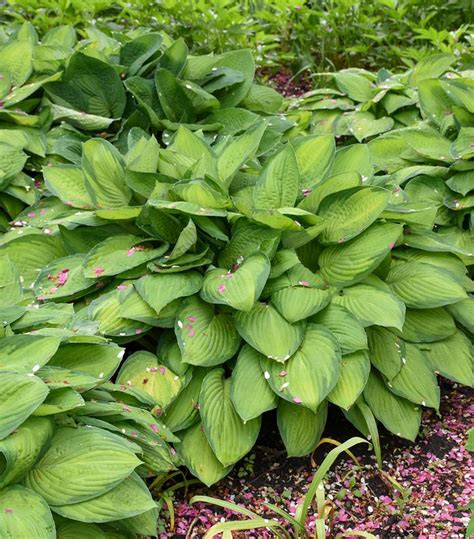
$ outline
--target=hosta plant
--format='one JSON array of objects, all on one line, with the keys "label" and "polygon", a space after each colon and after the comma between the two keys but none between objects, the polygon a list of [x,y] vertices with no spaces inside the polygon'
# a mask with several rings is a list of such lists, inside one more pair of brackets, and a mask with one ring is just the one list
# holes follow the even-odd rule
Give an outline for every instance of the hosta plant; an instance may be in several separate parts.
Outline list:
[{"label": "hosta plant", "polygon": [[[108,536],[155,535],[158,510],[144,480],[184,464],[208,486],[221,478],[255,445],[265,413],[275,409],[280,434],[290,457],[311,453],[323,432],[329,404],[339,406],[360,431],[367,434],[376,418],[394,434],[413,441],[418,432],[422,406],[439,409],[438,374],[464,384],[472,384],[471,335],[473,331],[472,283],[468,275],[474,252],[471,229],[473,132],[472,78],[436,58],[403,75],[379,74],[389,89],[378,87],[370,74],[344,73],[345,87],[307,97],[300,107],[284,106],[278,93],[253,82],[254,63],[248,50],[208,56],[191,56],[182,40],[140,30],[112,36],[93,29],[79,42],[71,27],[56,28],[40,39],[32,27],[25,25],[0,46],[0,196],[1,320],[0,367],[5,389],[0,396],[0,444],[2,455],[0,529],[11,535],[49,537],[66,534]],[[341,106],[389,125],[383,134],[362,122],[363,137],[335,130],[346,121]],[[406,128],[395,111],[380,119],[381,93],[402,101]],[[327,94],[336,119],[321,118],[312,103]]]}]

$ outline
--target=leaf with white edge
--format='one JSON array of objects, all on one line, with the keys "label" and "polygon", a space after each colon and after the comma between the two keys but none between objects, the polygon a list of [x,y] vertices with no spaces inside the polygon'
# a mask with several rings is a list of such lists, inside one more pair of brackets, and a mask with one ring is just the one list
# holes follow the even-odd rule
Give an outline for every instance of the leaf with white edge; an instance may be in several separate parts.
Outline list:
[{"label": "leaf with white edge", "polygon": [[335,386],[338,380],[340,373],[341,352],[336,339],[332,333],[323,326],[308,323],[302,344],[284,365],[266,358],[261,361],[262,367],[271,387],[278,395],[286,400],[307,407],[315,413],[321,403]]},{"label": "leaf with white edge", "polygon": [[391,391],[402,397],[414,403],[434,408],[438,410],[440,402],[440,393],[435,374],[429,361],[424,352],[416,345],[409,343],[405,343],[405,352],[406,356],[402,361],[403,365],[400,371],[388,384]]},{"label": "leaf with white edge", "polygon": [[409,309],[406,310],[405,322],[402,329],[402,336],[404,340],[417,343],[423,343],[432,342],[444,339],[453,335],[456,333],[456,327],[453,319],[447,311],[443,308],[425,309]]},{"label": "leaf with white edge", "polygon": [[44,499],[36,493],[20,485],[14,485],[0,491],[0,529],[3,537],[8,538],[15,538],[56,539],[56,534],[55,524],[49,506]]},{"label": "leaf with white edge", "polygon": [[53,422],[48,419],[38,418],[30,418],[7,437],[0,442],[0,452],[4,464],[0,476],[0,488],[3,489],[9,484],[17,482],[29,471],[36,461],[42,450],[51,437],[53,432],[54,427]]},{"label": "leaf with white edge", "polygon": [[324,180],[333,163],[335,154],[335,144],[333,135],[318,135],[314,136],[308,136],[297,138],[292,141],[295,152],[300,178],[300,191],[304,194],[313,189]]},{"label": "leaf with white edge", "polygon": [[117,376],[117,383],[125,385],[130,381],[133,387],[137,387],[145,391],[150,394],[161,408],[165,408],[174,400],[181,390],[183,386],[183,380],[166,367],[159,363],[158,359],[154,354],[144,351],[138,351],[129,356],[123,364]]},{"label": "leaf with white edge", "polygon": [[349,354],[360,350],[364,350],[368,348],[367,340],[367,336],[363,326],[359,320],[348,310],[342,306],[335,303],[332,303],[323,310],[312,316],[310,320],[313,323],[322,325],[328,328],[334,335],[338,341],[342,354]]},{"label": "leaf with white edge", "polygon": [[125,164],[123,158],[116,148],[108,141],[101,139],[91,139],[83,144],[83,152],[81,165],[84,173],[84,179],[86,188],[95,207],[99,209],[112,209],[121,208],[128,205],[131,197],[131,192],[125,181]]},{"label": "leaf with white edge", "polygon": [[43,496],[50,505],[74,504],[97,497],[115,487],[128,477],[141,462],[129,447],[126,440],[116,435],[95,427],[81,428],[62,427],[56,430],[49,448],[26,477],[27,486]]},{"label": "leaf with white edge", "polygon": [[181,443],[177,445],[178,453],[193,475],[209,487],[227,475],[231,471],[232,466],[223,466],[216,457],[211,448],[204,433],[202,423],[199,422],[185,431],[182,438]]},{"label": "leaf with white edge", "polygon": [[391,195],[390,191],[379,187],[368,186],[364,187],[356,187],[334,193],[325,198],[319,207],[318,215],[326,219],[326,225],[320,237],[321,243],[335,243],[352,239],[370,226],[380,215],[387,205]]},{"label": "leaf with white edge", "polygon": [[432,368],[438,372],[443,376],[449,379],[472,387],[474,382],[472,361],[473,355],[472,344],[467,336],[459,330],[454,335],[442,340],[425,345],[419,345]]},{"label": "leaf with white edge", "polygon": [[257,439],[260,428],[260,418],[243,421],[236,411],[231,399],[231,379],[225,379],[223,369],[217,368],[208,373],[203,381],[199,398],[200,412],[205,433],[211,447],[218,460],[225,466],[233,465],[251,450]]},{"label": "leaf with white edge", "polygon": [[386,327],[394,327],[401,330],[404,322],[406,306],[398,297],[391,293],[377,288],[369,284],[360,283],[343,289],[338,295],[334,296],[332,301],[337,304],[341,305],[351,312],[360,322],[364,327],[372,325],[378,325]]},{"label": "leaf with white edge", "polygon": [[201,275],[196,271],[185,271],[187,272],[176,273],[147,275],[140,279],[134,282],[134,287],[143,299],[159,314],[168,305],[173,301],[179,298],[193,295],[200,291],[203,280]]},{"label": "leaf with white edge", "polygon": [[196,296],[192,296],[184,300],[177,314],[175,329],[177,339],[182,355],[182,361],[191,364],[201,366],[212,366],[220,364],[231,358],[236,352],[240,343],[240,339],[234,325],[231,315],[223,313],[216,314],[213,306],[206,303]]},{"label": "leaf with white edge", "polygon": [[367,403],[375,417],[391,432],[403,438],[414,441],[418,433],[421,420],[421,409],[409,401],[392,393],[385,385],[381,378],[376,373],[372,372],[369,376],[368,381],[363,393]]},{"label": "leaf with white edge", "polygon": [[218,268],[209,270],[205,276],[202,289],[200,295],[204,300],[210,303],[228,305],[237,310],[246,311],[250,311],[262,292],[270,272],[270,262],[264,253],[255,253],[246,258],[243,262],[234,269],[228,271]]},{"label": "leaf with white edge", "polygon": [[260,361],[263,356],[248,345],[244,345],[239,353],[236,364],[232,373],[231,398],[236,411],[244,421],[248,421],[257,417],[269,410],[276,408],[278,401],[277,397],[270,387],[263,373],[260,365]]},{"label": "leaf with white edge", "polygon": [[301,457],[312,453],[317,445],[325,428],[327,417],[327,402],[325,401],[321,404],[316,412],[289,402],[281,398],[278,405],[277,418],[278,428],[287,453],[288,457]]},{"label": "leaf with white edge", "polygon": [[346,410],[350,409],[361,394],[367,382],[370,371],[370,362],[367,351],[360,351],[343,356],[340,365],[341,369],[339,378],[337,383],[328,396],[328,400],[332,403]]},{"label": "leaf with white edge", "polygon": [[328,284],[336,286],[346,286],[361,280],[375,270],[392,249],[402,232],[402,228],[399,224],[385,223],[375,223],[361,234],[346,244],[329,246],[323,250],[319,258],[319,262],[321,270],[321,275]]},{"label": "leaf with white edge", "polygon": [[234,317],[237,330],[244,340],[263,355],[279,362],[284,362],[295,352],[303,341],[304,336],[305,322],[299,322],[295,324],[291,324],[286,321],[271,304],[257,302],[250,312],[238,312],[234,313]]},{"label": "leaf with white edge", "polygon": [[87,190],[82,169],[74,165],[57,165],[43,168],[43,175],[46,186],[51,193],[59,198],[63,203],[77,208],[86,209],[92,209],[94,206],[91,198]]},{"label": "leaf with white edge", "polygon": [[5,371],[23,373],[35,373],[51,359],[57,351],[61,341],[55,337],[30,335],[11,335],[0,339],[0,371]]},{"label": "leaf with white edge", "polygon": [[66,505],[62,505],[52,506],[52,510],[56,513],[67,518],[84,522],[90,522],[101,523],[110,522],[135,516],[155,508],[156,506],[145,483],[136,473],[132,473],[112,489],[91,499]]},{"label": "leaf with white edge", "polygon": [[298,195],[300,177],[295,152],[292,146],[289,144],[275,155],[270,158],[256,184],[253,196],[255,207],[259,209],[275,209],[287,207],[293,207]]},{"label": "leaf with white edge", "polygon": [[37,377],[30,374],[17,374],[5,372],[1,374],[2,380],[2,391],[0,395],[0,440],[2,440],[20,426],[46,398],[49,391],[47,386]]},{"label": "leaf with white edge", "polygon": [[417,309],[423,309],[440,307],[461,301],[467,297],[465,290],[449,272],[441,268],[436,267],[432,265],[416,262],[405,262],[407,263],[397,264],[391,268],[386,280],[395,294],[409,307]]},{"label": "leaf with white edge", "polygon": [[325,308],[329,303],[334,294],[334,290],[322,289],[311,286],[308,282],[303,280],[296,285],[284,288],[272,294],[271,298],[271,302],[279,312],[288,322],[293,323],[303,320],[311,316]]}]

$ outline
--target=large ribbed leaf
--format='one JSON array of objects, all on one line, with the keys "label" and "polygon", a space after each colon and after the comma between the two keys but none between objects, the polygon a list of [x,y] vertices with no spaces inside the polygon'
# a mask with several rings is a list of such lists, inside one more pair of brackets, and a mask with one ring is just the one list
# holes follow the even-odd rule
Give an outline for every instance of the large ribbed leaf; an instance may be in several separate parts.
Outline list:
[{"label": "large ribbed leaf", "polygon": [[75,504],[84,500],[89,500],[109,491],[123,481],[141,462],[127,445],[125,440],[104,430],[93,427],[74,428],[64,427],[57,430],[47,451],[26,477],[26,485],[42,495],[50,505]]},{"label": "large ribbed leaf", "polygon": [[88,253],[84,262],[84,276],[90,278],[97,278],[111,275],[115,275],[136,267],[162,255],[167,249],[167,244],[163,244],[159,246],[154,246],[150,242],[138,237],[130,235],[121,235],[108,238],[98,244]]},{"label": "large ribbed leaf", "polygon": [[239,354],[236,364],[232,373],[231,398],[235,408],[240,417],[245,421],[258,417],[263,413],[276,407],[278,400],[277,396],[270,387],[265,378],[260,365],[260,361],[263,356],[248,345],[244,345]]},{"label": "large ribbed leaf", "polygon": [[362,392],[366,384],[370,371],[370,363],[367,351],[359,351],[354,353],[343,356],[340,365],[340,375],[337,383],[328,396],[328,400],[346,410],[348,410],[355,402]]},{"label": "large ribbed leaf", "polygon": [[453,316],[456,321],[466,328],[472,333],[474,333],[474,302],[471,298],[467,298],[459,302],[446,306],[446,310]]},{"label": "large ribbed leaf", "polygon": [[325,308],[329,303],[334,293],[332,290],[318,288],[310,286],[308,282],[303,280],[297,285],[284,288],[272,294],[271,299],[273,305],[288,322],[293,323],[307,318]]},{"label": "large ribbed leaf", "polygon": [[186,296],[190,296],[196,293],[200,290],[202,283],[202,277],[198,272],[194,271],[169,274],[159,274],[147,275],[140,279],[134,282],[134,287],[143,299],[159,314],[166,305],[170,304],[174,300]]},{"label": "large ribbed leaf", "polygon": [[332,332],[338,341],[342,354],[349,354],[360,350],[367,349],[367,337],[363,326],[359,320],[348,310],[341,305],[332,303],[311,318],[311,322],[325,326]]},{"label": "large ribbed leaf", "polygon": [[48,387],[38,378],[30,374],[17,374],[6,372],[1,374],[2,382],[2,390],[0,394],[0,440],[4,439],[25,421],[31,414],[45,399],[48,394]]},{"label": "large ribbed leaf", "polygon": [[182,361],[195,365],[206,366],[212,366],[220,364],[229,359],[236,353],[239,345],[240,339],[234,326],[234,322],[231,316],[227,314],[216,314],[213,306],[206,303],[196,296],[191,296],[183,301],[182,305],[177,314],[177,319],[175,327],[175,331],[182,356]]},{"label": "large ribbed leaf", "polygon": [[201,416],[205,433],[211,447],[218,460],[225,466],[230,466],[242,458],[252,448],[256,441],[260,428],[260,417],[244,422],[237,413],[231,399],[231,379],[224,379],[224,369],[214,369],[203,379],[199,400]]},{"label": "large ribbed leaf", "polygon": [[438,410],[440,396],[439,389],[434,371],[426,355],[415,345],[411,343],[405,343],[405,357],[402,362],[402,366],[398,374],[390,381],[389,386],[391,391],[407,399],[416,404],[432,407]]},{"label": "large ribbed leaf", "polygon": [[67,505],[62,505],[52,506],[53,511],[65,517],[84,522],[89,522],[104,523],[135,516],[154,509],[156,506],[146,485],[143,481],[136,473],[133,473],[112,489],[99,496],[80,502]]},{"label": "large ribbed leaf", "polygon": [[321,275],[328,284],[338,286],[346,286],[361,280],[372,272],[382,261],[394,246],[402,231],[399,225],[388,223],[375,223],[363,233],[346,244],[331,246],[323,250],[319,258],[319,264],[321,268]]},{"label": "large ribbed leaf", "polygon": [[281,397],[296,404],[300,404],[315,412],[321,403],[335,386],[340,374],[341,352],[335,336],[323,326],[308,323],[302,344],[298,349],[284,365],[266,358],[262,358],[262,366],[265,375],[274,391]]},{"label": "large ribbed leaf", "polygon": [[0,491],[0,530],[3,538],[15,538],[56,539],[56,534],[55,524],[50,509],[44,499],[36,493],[20,485],[14,485],[4,490]]},{"label": "large ribbed leaf", "polygon": [[398,336],[390,330],[383,327],[374,326],[367,329],[369,345],[370,359],[373,365],[390,381],[399,373],[406,359],[406,353],[405,342]]},{"label": "large ribbed leaf", "polygon": [[161,408],[168,406],[179,393],[183,386],[183,380],[170,370],[163,365],[159,363],[158,358],[152,353],[144,351],[138,351],[128,357],[122,366],[117,376],[116,382],[120,384],[126,385],[130,382],[133,387],[137,387],[145,391],[150,394]]},{"label": "large ribbed leaf", "polygon": [[407,400],[392,393],[385,385],[381,378],[377,374],[372,372],[369,376],[367,384],[364,390],[364,397],[372,412],[377,419],[391,432],[409,440],[414,441],[417,435],[419,429],[421,418],[421,411],[419,406],[415,405]]},{"label": "large ribbed leaf", "polygon": [[320,405],[316,413],[308,409],[289,402],[281,398],[278,405],[277,418],[279,431],[289,457],[297,457],[304,456],[312,452],[315,448],[320,439],[326,425],[327,413],[327,402],[325,401]]},{"label": "large ribbed leaf", "polygon": [[57,165],[44,168],[43,173],[45,184],[50,192],[60,199],[64,203],[77,208],[85,209],[89,209],[93,208],[93,202],[87,190],[82,170],[79,166],[73,165]]},{"label": "large ribbed leaf", "polygon": [[445,309],[439,308],[433,309],[406,309],[405,322],[402,329],[402,336],[404,340],[417,343],[432,342],[447,338],[453,335],[456,331],[456,327],[453,319]]},{"label": "large ribbed leaf", "polygon": [[256,208],[263,209],[276,209],[280,208],[293,207],[297,197],[299,188],[299,172],[295,152],[292,146],[288,144],[268,161],[256,185],[254,193],[254,203]]},{"label": "large ribbed leaf", "polygon": [[377,325],[388,327],[394,327],[401,330],[404,322],[405,312],[405,304],[393,294],[370,284],[360,283],[347,288],[343,289],[339,295],[334,296],[332,301],[337,304],[341,305],[351,312],[364,326]]},{"label": "large ribbed leaf", "polygon": [[5,488],[9,484],[14,483],[21,479],[25,474],[34,464],[43,448],[50,438],[53,432],[53,424],[49,419],[33,417],[27,420],[8,436],[0,442],[0,452],[2,455],[3,464],[0,474],[0,489]]},{"label": "large ribbed leaf", "polygon": [[300,180],[300,191],[306,193],[322,182],[331,166],[334,160],[335,148],[334,137],[330,135],[308,136],[298,138],[293,141],[299,172]]},{"label": "large ribbed leaf", "polygon": [[326,219],[326,226],[320,237],[321,243],[332,243],[348,241],[359,234],[373,223],[386,207],[391,194],[388,190],[377,187],[369,186],[365,187],[357,187],[334,193],[323,200],[319,208],[318,215]]},{"label": "large ribbed leaf", "polygon": [[[99,526],[91,523],[85,523],[64,519],[59,522],[58,523],[56,528],[58,536],[62,539],[75,539],[79,537],[82,539],[108,539],[106,531],[102,530]],[[123,539],[119,535],[116,539]]]},{"label": "large ribbed leaf", "polygon": [[[84,400],[79,392],[71,387],[63,387],[51,390],[44,402],[33,412],[33,416],[46,416],[63,413],[74,409],[84,405]],[[84,390],[84,387],[79,389]]]},{"label": "large ribbed leaf", "polygon": [[229,305],[235,309],[245,311],[251,310],[254,304],[260,296],[270,272],[270,263],[267,256],[262,253],[255,253],[244,260],[242,264],[237,266],[235,271],[222,269],[218,268],[212,269],[206,273],[202,289],[200,294],[203,299],[210,303]]},{"label": "large ribbed leaf", "polygon": [[205,485],[210,486],[226,476],[231,471],[231,466],[223,466],[216,457],[211,448],[204,433],[203,426],[200,422],[185,431],[182,438],[181,443],[177,445],[179,455],[182,459],[193,475],[199,478]]},{"label": "large ribbed leaf", "polygon": [[2,338],[0,341],[0,371],[6,371],[22,373],[32,372],[35,373],[51,359],[58,349],[60,342],[59,338],[33,335],[15,335]]},{"label": "large ribbed leaf", "polygon": [[442,268],[438,268],[432,265],[416,262],[405,262],[407,263],[397,264],[391,268],[386,280],[392,289],[404,302],[409,307],[420,309],[433,308],[451,304],[465,299],[467,295],[464,289],[450,273]]},{"label": "large ribbed leaf", "polygon": [[286,361],[299,347],[304,337],[304,322],[299,322],[292,325],[285,320],[271,304],[267,303],[256,303],[250,312],[238,312],[234,314],[237,330],[244,340],[265,356],[280,362]]},{"label": "large ribbed leaf", "polygon": [[131,197],[131,192],[125,181],[125,176],[124,161],[121,155],[115,147],[108,141],[101,139],[91,139],[83,144],[82,166],[84,174],[86,189],[95,207],[101,209],[110,209],[127,207]]},{"label": "large ribbed leaf", "polygon": [[447,378],[472,387],[474,381],[473,376],[473,367],[472,362],[473,354],[472,343],[461,331],[457,331],[454,335],[445,339],[425,345],[419,345],[423,350],[425,356],[431,367],[443,376]]}]

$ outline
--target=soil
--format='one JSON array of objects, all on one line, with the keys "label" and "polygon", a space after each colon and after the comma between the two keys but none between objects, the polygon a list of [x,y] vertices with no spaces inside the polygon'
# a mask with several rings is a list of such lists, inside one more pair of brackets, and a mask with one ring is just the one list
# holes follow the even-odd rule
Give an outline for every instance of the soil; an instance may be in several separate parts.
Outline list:
[{"label": "soil", "polygon": [[275,72],[269,69],[259,69],[258,76],[263,84],[268,84],[285,97],[297,97],[311,90],[314,85],[310,78],[304,73],[298,76],[293,76],[290,70],[282,70],[278,72]]},{"label": "soil", "polygon": [[[474,477],[472,473],[472,457],[464,447],[474,408],[474,390],[446,382],[442,386],[440,416],[433,410],[424,410],[419,439],[414,444],[380,429],[384,475],[377,469],[373,453],[362,444],[352,449],[361,464],[358,466],[344,455],[325,479],[326,497],[335,511],[328,537],[350,530],[368,531],[381,539],[411,538],[426,539],[461,539],[469,519],[468,502],[474,495]],[[215,506],[200,504],[190,507],[187,502],[192,495],[201,494],[233,502],[268,518],[276,518],[275,514],[265,508],[263,504],[271,502],[293,514],[306,491],[314,473],[311,456],[300,458],[287,458],[277,430],[274,413],[267,413],[262,425],[262,431],[252,454],[234,468],[231,474],[210,489],[200,486],[190,489],[185,498],[183,491],[177,492],[174,504],[176,521],[174,529],[161,534],[160,539],[177,538],[202,538],[208,528],[222,519],[229,520],[246,518]],[[342,441],[359,434],[335,407],[331,407],[324,437]],[[235,538],[258,539],[275,537],[270,531],[259,531],[234,533]],[[313,463],[320,463],[332,446],[324,443],[313,455]],[[314,530],[315,515],[311,512],[306,524],[308,531]]]}]

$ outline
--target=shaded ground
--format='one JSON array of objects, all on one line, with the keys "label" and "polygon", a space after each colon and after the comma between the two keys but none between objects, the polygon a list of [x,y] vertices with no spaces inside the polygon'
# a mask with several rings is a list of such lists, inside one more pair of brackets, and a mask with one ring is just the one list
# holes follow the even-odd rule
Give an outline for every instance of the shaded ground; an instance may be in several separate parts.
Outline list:
[{"label": "shaded ground", "polygon": [[282,70],[277,73],[270,70],[261,69],[258,73],[259,77],[267,84],[271,86],[281,94],[286,97],[297,97],[313,89],[314,83],[303,73],[299,76],[294,77],[290,70]]},{"label": "shaded ground", "polygon": [[[401,488],[397,489],[377,471],[374,456],[361,445],[354,450],[361,462],[361,468],[357,468],[351,460],[342,459],[325,480],[326,491],[335,508],[332,534],[350,529],[369,531],[381,538],[415,537],[419,539],[462,538],[470,514],[465,508],[474,492],[474,479],[471,455],[463,448],[474,408],[473,390],[447,383],[442,392],[441,417],[431,410],[424,411],[421,434],[415,445],[382,431],[381,436],[385,472],[398,482]],[[211,489],[195,488],[187,495],[204,494],[240,504],[265,516],[263,504],[270,502],[294,513],[299,501],[305,493],[314,472],[310,457],[287,459],[270,413],[266,415],[266,425],[251,456],[246,458],[230,475]],[[175,501],[176,521],[175,531],[162,534],[161,538],[181,537],[200,538],[210,526],[223,519],[241,518],[212,506],[189,506],[180,491]],[[335,409],[331,411],[325,436],[343,441],[357,433]],[[238,535],[250,539],[273,537],[272,533],[259,530]],[[325,445],[315,455],[316,462],[320,462],[331,446]],[[307,521],[308,530],[314,529],[314,516]],[[270,519],[276,515],[265,513]]]}]

